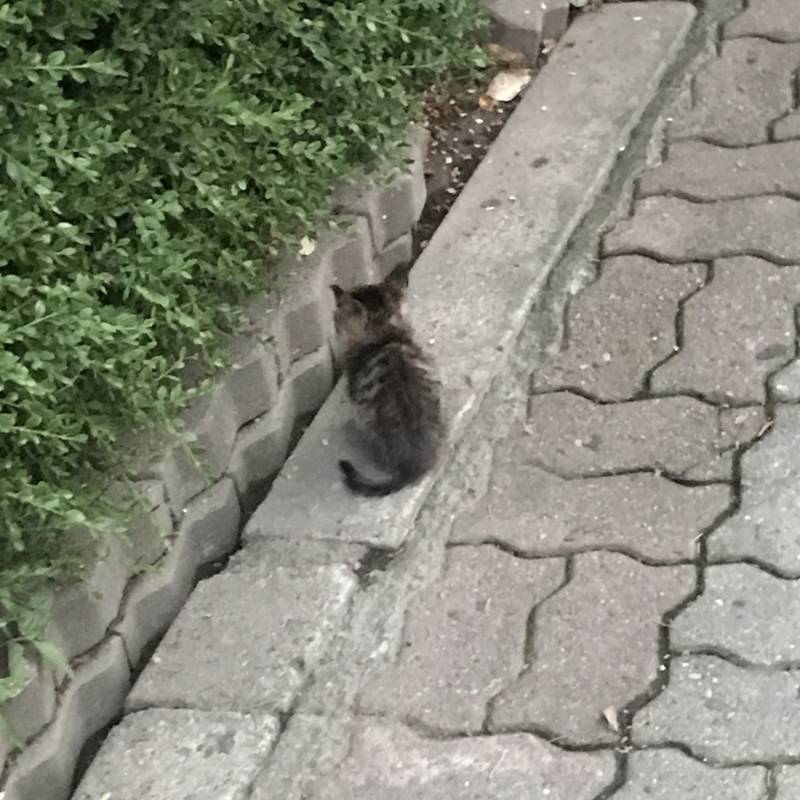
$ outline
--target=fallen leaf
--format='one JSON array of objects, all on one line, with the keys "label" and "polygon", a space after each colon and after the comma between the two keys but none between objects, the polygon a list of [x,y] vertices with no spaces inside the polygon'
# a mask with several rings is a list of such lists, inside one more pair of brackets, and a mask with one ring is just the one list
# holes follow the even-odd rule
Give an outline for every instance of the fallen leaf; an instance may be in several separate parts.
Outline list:
[{"label": "fallen leaf", "polygon": [[493,98],[487,95],[480,95],[478,102],[479,107],[484,110],[494,110],[496,102]]},{"label": "fallen leaf", "polygon": [[512,68],[523,68],[529,63],[523,53],[503,46],[497,43],[489,43],[486,48],[489,55],[496,61],[504,64]]},{"label": "fallen leaf", "polygon": [[316,241],[312,239],[305,235],[300,241],[300,248],[299,252],[301,256],[309,256],[315,251],[316,247]]},{"label": "fallen leaf", "polygon": [[620,731],[619,721],[617,711],[613,706],[608,706],[602,713],[603,719],[610,730],[616,733]]},{"label": "fallen leaf", "polygon": [[528,84],[531,79],[531,72],[527,69],[519,69],[517,70],[507,70],[499,73],[492,79],[485,94],[499,102],[507,102],[514,99]]}]

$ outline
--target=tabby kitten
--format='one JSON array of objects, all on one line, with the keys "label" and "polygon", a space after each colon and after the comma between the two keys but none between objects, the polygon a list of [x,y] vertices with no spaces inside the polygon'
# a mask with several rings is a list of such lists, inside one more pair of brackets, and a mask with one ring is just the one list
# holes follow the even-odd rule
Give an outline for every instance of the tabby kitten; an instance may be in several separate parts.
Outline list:
[{"label": "tabby kitten", "polygon": [[400,277],[391,276],[380,284],[362,285],[347,292],[337,285],[331,285],[335,300],[334,322],[350,399],[356,410],[356,420],[366,431],[375,450],[375,460],[390,477],[381,479],[366,478],[350,461],[339,461],[345,483],[353,493],[368,496],[385,496],[415,482],[433,467],[445,438],[445,427],[442,415],[439,384],[433,374],[431,363],[414,340],[410,326],[404,318],[404,301],[408,272]]}]

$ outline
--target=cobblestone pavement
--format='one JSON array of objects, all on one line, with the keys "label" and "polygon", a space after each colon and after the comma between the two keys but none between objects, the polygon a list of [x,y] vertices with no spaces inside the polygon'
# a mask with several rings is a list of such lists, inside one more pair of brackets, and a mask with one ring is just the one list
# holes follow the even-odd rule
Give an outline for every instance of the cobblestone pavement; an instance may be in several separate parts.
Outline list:
[{"label": "cobblestone pavement", "polygon": [[[330,587],[289,634],[304,644],[285,681],[298,683],[313,666],[317,670],[298,701],[271,700],[279,720],[251,717],[247,728],[228,734],[230,707],[258,711],[260,664],[270,657],[257,638],[274,626],[242,598],[231,626],[255,632],[242,682],[204,693],[205,714],[178,750],[189,760],[205,741],[224,739],[233,763],[278,738],[268,764],[255,778],[242,767],[220,797],[298,800],[800,800],[800,369],[797,322],[800,286],[800,1],[754,0],[718,29],[719,41],[690,67],[689,79],[656,126],[655,146],[644,146],[632,180],[607,212],[605,229],[575,246],[553,275],[520,341],[511,369],[495,386],[418,519],[415,538],[400,552],[362,554],[358,589],[335,564],[349,558],[341,544],[318,542],[308,554]],[[177,639],[208,629],[202,592],[190,603],[189,626],[172,633],[128,701],[134,728],[156,748],[169,737],[164,726],[186,703]],[[327,658],[309,620],[345,615],[350,618]],[[75,798],[95,800],[107,776],[94,771]],[[108,740],[132,774],[137,767],[121,732]],[[286,583],[300,607],[306,586],[290,572],[268,580]],[[221,577],[209,581],[208,596],[227,591]],[[211,667],[223,677],[229,664],[219,658]]]}]

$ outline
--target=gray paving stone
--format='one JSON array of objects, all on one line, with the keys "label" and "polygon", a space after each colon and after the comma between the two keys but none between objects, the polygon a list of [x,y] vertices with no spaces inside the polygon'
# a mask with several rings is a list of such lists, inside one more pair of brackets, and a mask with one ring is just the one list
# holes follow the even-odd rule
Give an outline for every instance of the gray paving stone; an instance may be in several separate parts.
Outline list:
[{"label": "gray paving stone", "polygon": [[773,136],[778,141],[800,138],[800,112],[795,111],[776,121],[773,126]]},{"label": "gray paving stone", "polygon": [[285,390],[272,410],[241,429],[237,434],[228,470],[236,485],[242,508],[247,513],[252,512],[265,496],[269,483],[285,462],[294,424],[295,413],[292,392]]},{"label": "gray paving stone", "polygon": [[71,800],[188,800],[241,800],[266,760],[278,734],[277,719],[269,716],[246,716],[228,712],[203,712],[179,709],[145,710],[128,715],[110,733],[73,795]]},{"label": "gray paving stone", "polygon": [[259,711],[285,711],[326,650],[334,633],[343,622],[356,584],[354,574],[340,566],[303,570],[250,565],[235,570],[230,569],[198,584],[141,675],[128,698],[128,709],[135,710],[147,707],[191,707],[208,710]]},{"label": "gray paving stone", "polygon": [[[339,768],[319,778],[307,791],[308,800],[437,800],[459,797],[463,800],[557,800],[592,800],[613,781],[614,757],[609,753],[566,753],[532,736],[524,734],[444,740],[425,739],[405,728],[380,724],[368,724],[358,729],[352,739],[348,756]],[[261,800],[267,795],[257,795],[253,800]]]},{"label": "gray paving stone", "polygon": [[785,193],[800,195],[800,141],[789,141],[738,148],[723,147],[700,141],[679,141],[670,145],[667,161],[643,175],[639,183],[639,196],[673,194],[693,200],[714,200],[738,198],[760,194]]},{"label": "gray paving stone", "polygon": [[526,554],[538,556],[562,555],[593,549],[619,550],[650,561],[666,562],[696,558],[699,536],[731,503],[730,488],[722,486],[686,487],[652,474],[643,474],[569,480],[547,473],[530,463],[530,450],[517,446],[521,439],[515,432],[496,450],[490,486],[485,497],[455,520],[451,535],[451,542],[461,543],[500,542]]},{"label": "gray paving stone", "polygon": [[105,636],[110,625],[117,616],[130,571],[130,561],[126,556],[126,549],[120,540],[107,536],[102,543],[98,543],[96,552],[92,553],[93,569],[84,581],[71,584],[55,594],[46,637],[69,659],[81,654],[98,644]]},{"label": "gray paving stone", "polygon": [[233,402],[235,409],[235,426],[237,430],[250,421],[268,412],[277,400],[278,394],[278,377],[277,356],[274,348],[257,341],[240,339],[234,347],[231,356],[231,366],[225,377],[224,384]]},{"label": "gray paving stone", "polygon": [[[703,283],[706,268],[701,265],[668,266],[639,256],[612,258],[603,262],[599,278],[571,302],[566,325],[568,340],[564,350],[533,374],[535,390],[574,388],[601,400],[616,401],[630,399],[643,389],[646,375],[657,364],[674,351],[676,343],[676,320],[679,302]],[[637,303],[629,302],[632,295],[637,297]]]},{"label": "gray paving stone", "polygon": [[703,594],[678,615],[671,625],[670,643],[674,650],[684,652],[709,650],[724,653],[731,653],[753,664],[775,666],[800,662],[800,582],[779,579],[748,563],[708,567],[705,572],[705,588]]},{"label": "gray paving stone", "polygon": [[121,636],[132,665],[138,664],[146,647],[162,634],[173,620],[191,591],[197,565],[194,552],[187,537],[175,537],[168,553],[154,568],[139,575],[128,584],[120,611],[120,618],[115,624],[113,630]]},{"label": "gray paving stone", "polygon": [[682,602],[695,588],[696,574],[692,566],[648,567],[620,554],[592,553],[575,557],[573,575],[569,584],[541,605],[536,611],[532,657],[528,670],[499,696],[494,705],[490,723],[493,730],[540,728],[579,745],[612,741],[619,737],[603,722],[602,713],[609,707],[620,710],[646,690],[659,675],[659,650],[660,628],[664,614]]},{"label": "gray paving stone", "polygon": [[[39,658],[35,660],[25,659],[25,685],[16,696],[0,705],[0,716],[8,726],[18,741],[26,742],[41,730],[53,717],[56,707],[56,689],[54,672]],[[9,750],[13,749],[13,742],[4,736],[4,731],[0,728],[0,765],[4,759],[2,755],[4,744]]]},{"label": "gray paving stone", "polygon": [[796,359],[790,363],[770,378],[769,384],[772,398],[780,402],[793,402],[800,401],[800,359]]},{"label": "gray paving stone", "polygon": [[685,397],[658,398],[601,406],[575,394],[560,392],[531,397],[528,407],[528,421],[518,446],[526,451],[530,460],[565,477],[595,476],[617,471],[656,470],[679,476],[688,469],[711,461],[718,453],[717,431],[718,417],[716,408],[696,399]]},{"label": "gray paving stone", "polygon": [[723,43],[720,57],[711,61],[695,76],[693,109],[687,114],[677,117],[672,123],[668,131],[671,138],[702,138],[732,147],[766,142],[768,123],[793,108],[792,80],[794,72],[800,64],[800,48],[796,45],[778,44],[761,39],[736,39]]},{"label": "gray paving stone", "polygon": [[[368,220],[363,217],[357,216],[343,219],[344,228],[337,237],[334,244],[330,245],[331,253],[332,280],[346,289],[365,283],[371,283],[380,277],[373,257],[371,236]],[[386,249],[391,249],[392,245],[388,245]]]},{"label": "gray paving stone", "polygon": [[129,668],[122,641],[113,635],[95,651],[92,658],[79,665],[62,697],[58,714],[52,724],[21,753],[10,770],[4,788],[6,800],[66,800],[70,795],[74,770],[84,743],[112,720],[119,711],[129,684]]},{"label": "gray paving stone", "polygon": [[542,37],[542,10],[539,3],[528,0],[483,0],[483,4],[492,12],[495,21],[491,33],[491,39],[507,48],[523,53],[530,63],[535,63],[538,56]]},{"label": "gray paving stone", "polygon": [[796,766],[784,766],[776,768],[776,786],[777,792],[775,796],[775,800],[795,800],[795,798],[800,797],[800,767]]},{"label": "gray paving stone", "polygon": [[[662,75],[680,49],[696,13],[691,4],[679,2],[640,2],[613,5],[577,19],[527,92],[458,200],[453,215],[449,214],[415,264],[410,280],[409,303],[414,325],[429,347],[447,388],[444,399],[453,443],[460,438],[505,362],[541,284],[606,180],[639,117],[660,85]],[[413,526],[420,507],[438,473],[434,473],[416,486],[380,501],[366,502],[345,492],[335,462],[350,450],[343,430],[350,413],[339,389],[317,416],[263,503],[247,524],[245,538],[303,536],[391,547],[401,546]],[[486,199],[515,196],[489,212]],[[532,152],[530,130],[538,131]],[[599,91],[585,92],[589,80]]]},{"label": "gray paving stone", "polygon": [[294,364],[289,372],[287,379],[289,385],[295,412],[299,416],[315,412],[322,404],[330,393],[333,387],[333,364],[330,350],[327,345],[322,347],[314,353],[303,358]]},{"label": "gray paving stone", "polygon": [[400,649],[393,664],[377,666],[365,683],[359,698],[359,708],[362,713],[379,714],[419,722],[431,729],[453,733],[480,733],[485,722],[487,702],[522,670],[528,617],[535,606],[560,586],[565,576],[564,562],[556,559],[536,561],[517,559],[492,547],[455,548],[449,552],[444,576],[429,590],[415,597],[407,612]]},{"label": "gray paving stone", "polygon": [[762,406],[736,406],[738,407],[724,408],[720,409],[720,444],[724,449],[734,448],[750,443],[763,432],[767,423],[766,409]]},{"label": "gray paving stone", "polygon": [[634,743],[645,745],[680,743],[689,747],[697,756],[721,763],[732,762],[776,761],[799,758],[800,754],[800,704],[797,699],[800,688],[800,671],[768,671],[739,667],[716,656],[697,655],[673,658],[671,666],[669,684],[659,696],[635,715],[632,730]]},{"label": "gray paving stone", "polygon": [[800,240],[793,234],[800,224],[800,202],[781,196],[761,196],[700,204],[673,197],[650,197],[637,202],[633,218],[619,223],[605,238],[605,252],[611,254],[638,252],[668,261],[706,261],[727,256],[756,255],[781,263],[800,263]]},{"label": "gray paving stone", "polygon": [[767,377],[794,356],[796,335],[794,306],[800,299],[800,267],[777,267],[761,259],[743,257],[715,262],[713,280],[684,304],[682,349],[655,370],[650,384],[655,393],[696,393],[714,402],[765,403]]},{"label": "gray paving stone", "polygon": [[369,550],[364,546],[347,543],[327,542],[314,540],[280,539],[268,539],[252,542],[236,551],[229,561],[231,569],[245,568],[249,565],[261,565],[271,567],[289,567],[296,569],[342,564],[354,571],[361,566],[361,562]]},{"label": "gray paving stone", "polygon": [[748,7],[725,26],[725,34],[726,38],[742,36],[756,36],[771,40],[790,42],[800,40],[800,6],[793,2],[784,0],[749,0]]},{"label": "gray paving stone", "polygon": [[766,770],[761,766],[745,767],[717,768],[706,765],[689,757],[677,750],[656,749],[634,752],[629,755],[626,781],[622,788],[612,795],[614,800],[723,800],[766,800]]},{"label": "gray paving stone", "polygon": [[800,575],[800,529],[796,523],[800,512],[800,493],[798,489],[798,476],[800,472],[800,406],[778,406],[775,411],[775,423],[772,429],[743,456],[741,466],[742,476],[741,503],[738,512],[711,534],[708,540],[708,556],[713,561],[727,561],[753,557],[791,575]]},{"label": "gray paving stone", "polygon": [[190,502],[182,521],[178,535],[186,537],[194,553],[193,560],[198,566],[207,564],[229,554],[235,547],[238,540],[240,510],[235,486],[231,478],[224,477],[212,487]]},{"label": "gray paving stone", "polygon": [[387,276],[397,267],[411,262],[413,257],[413,238],[411,232],[396,239],[385,247],[381,252],[377,254],[375,259],[379,277],[381,279]]},{"label": "gray paving stone", "polygon": [[[204,486],[218,479],[227,468],[237,428],[237,406],[225,385],[220,385],[194,402],[191,407],[183,416],[185,430],[197,439],[189,444],[194,456],[195,467],[203,477]],[[193,496],[199,491],[185,497],[184,503]]]}]

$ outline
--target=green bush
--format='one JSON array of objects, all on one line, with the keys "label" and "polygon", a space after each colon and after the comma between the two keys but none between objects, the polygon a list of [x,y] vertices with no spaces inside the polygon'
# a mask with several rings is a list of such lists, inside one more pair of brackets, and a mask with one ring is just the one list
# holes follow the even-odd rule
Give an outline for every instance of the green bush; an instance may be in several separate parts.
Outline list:
[{"label": "green bush", "polygon": [[83,548],[70,531],[77,529],[96,535],[109,526],[111,511],[98,503],[96,475],[107,470],[119,432],[169,419],[186,399],[178,377],[187,350],[213,356],[220,332],[230,328],[241,295],[268,282],[268,259],[309,231],[328,210],[332,187],[342,178],[375,166],[400,143],[409,120],[417,114],[420,89],[481,62],[481,53],[467,38],[482,22],[474,0],[15,0],[0,6],[0,632],[10,645],[5,679],[0,658],[0,701],[12,693],[23,644],[43,645],[48,584],[76,573]]}]

